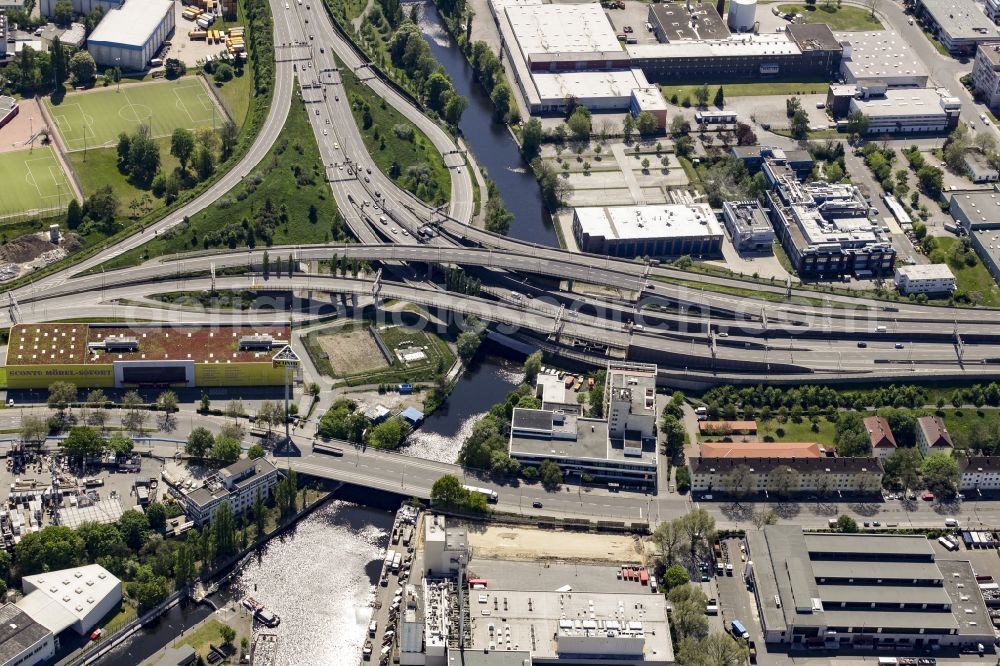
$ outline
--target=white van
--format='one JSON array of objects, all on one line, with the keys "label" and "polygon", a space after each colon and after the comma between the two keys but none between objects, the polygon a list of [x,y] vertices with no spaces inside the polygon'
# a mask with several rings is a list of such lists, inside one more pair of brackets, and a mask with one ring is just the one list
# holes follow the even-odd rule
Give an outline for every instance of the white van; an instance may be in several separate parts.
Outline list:
[{"label": "white van", "polygon": [[945,521],[945,526],[951,528],[958,528],[959,524],[956,518],[947,518]]}]

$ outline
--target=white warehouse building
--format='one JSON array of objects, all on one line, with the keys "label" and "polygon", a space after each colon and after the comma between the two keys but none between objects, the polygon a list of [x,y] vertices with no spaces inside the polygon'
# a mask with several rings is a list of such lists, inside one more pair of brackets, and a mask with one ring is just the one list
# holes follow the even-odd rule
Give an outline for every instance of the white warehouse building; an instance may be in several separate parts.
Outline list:
[{"label": "white warehouse building", "polygon": [[899,292],[904,295],[925,293],[930,294],[948,294],[956,289],[956,279],[947,264],[927,264],[925,265],[896,266],[894,280]]},{"label": "white warehouse building", "polygon": [[850,112],[861,112],[869,118],[869,132],[873,134],[880,133],[924,133],[950,131],[957,125],[961,109],[961,103],[959,99],[928,88],[908,89],[888,89],[883,96],[864,99],[853,98],[850,102]]},{"label": "white warehouse building", "polygon": [[111,9],[88,38],[88,50],[98,64],[111,67],[117,65],[124,71],[143,71],[175,29],[174,0],[131,0],[117,9]]}]

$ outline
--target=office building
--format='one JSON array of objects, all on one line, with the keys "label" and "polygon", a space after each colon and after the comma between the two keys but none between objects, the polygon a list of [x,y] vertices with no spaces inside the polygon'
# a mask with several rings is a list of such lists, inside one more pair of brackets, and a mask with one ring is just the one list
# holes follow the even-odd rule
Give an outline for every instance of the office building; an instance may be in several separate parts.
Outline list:
[{"label": "office building", "polygon": [[556,374],[539,373],[536,380],[536,397],[542,401],[541,410],[558,411],[568,414],[581,414],[581,405],[574,400],[568,397],[568,392],[565,381]]},{"label": "office building", "polygon": [[1000,107],[1000,42],[982,43],[977,48],[972,74],[972,80],[975,93],[980,96],[985,104],[994,109]]},{"label": "office building", "polygon": [[656,444],[657,440],[656,420],[659,414],[656,408],[656,366],[636,363],[611,363],[608,368],[605,392],[605,420],[543,409],[514,408],[509,441],[509,455],[524,465],[538,466],[547,459],[558,464],[564,475],[588,476],[603,482],[617,483],[624,487],[656,488],[657,464]]},{"label": "office building", "polygon": [[950,435],[942,419],[935,416],[924,416],[917,419],[916,438],[917,445],[923,455],[926,456],[932,453],[943,452],[950,455],[954,449],[954,445]]},{"label": "office building", "polygon": [[199,525],[210,523],[219,507],[227,503],[234,514],[238,515],[251,508],[258,497],[266,501],[279,478],[279,473],[276,467],[265,458],[254,459],[244,458],[208,477],[202,487],[188,491],[175,485],[170,485],[170,492],[181,501],[188,519]]},{"label": "office building", "polygon": [[203,324],[149,324],[50,323],[13,326],[6,356],[7,383],[10,388],[46,388],[53,380],[71,381],[79,387],[123,388],[134,387],[281,386],[285,381],[284,368],[274,367],[273,356],[286,345],[291,336],[288,323],[271,326],[254,326]]},{"label": "office building", "polygon": [[645,112],[650,114],[656,119],[657,129],[662,130],[666,129],[667,115],[667,104],[658,86],[639,87],[632,89],[629,110],[632,115],[636,117]]},{"label": "office building", "polygon": [[424,517],[424,567],[430,575],[445,576],[458,574],[461,566],[467,564],[471,558],[472,552],[468,543],[468,535],[465,527],[447,527],[445,517],[440,515],[431,514]]},{"label": "office building", "polygon": [[716,257],[721,255],[722,229],[708,204],[672,204],[602,207],[574,207],[572,222],[574,237],[581,251],[618,257],[674,257],[686,255],[701,257]]},{"label": "office building", "polygon": [[55,655],[55,643],[53,633],[43,625],[33,619],[14,604],[2,604],[0,608],[0,663],[4,666],[32,666],[43,663],[50,664]]},{"label": "office building", "polygon": [[961,103],[959,99],[932,89],[918,88],[916,89],[887,89],[883,95],[857,98],[852,98],[849,104],[849,113],[860,112],[869,118],[868,134],[891,133],[936,133],[949,132],[957,126],[961,110]]},{"label": "office building", "polygon": [[[0,129],[15,118],[19,113],[20,109],[16,98],[5,96],[0,96]],[[0,28],[2,28],[2,24],[4,17],[0,14]]]},{"label": "office building", "polygon": [[174,0],[130,0],[118,8],[110,9],[88,38],[87,49],[99,66],[118,67],[127,72],[143,71],[159,51],[163,44],[173,32],[175,27]]},{"label": "office building", "polygon": [[891,88],[898,87],[923,88],[927,84],[929,72],[912,47],[894,31],[888,30],[873,31],[843,32],[834,34],[843,46],[843,55],[840,68],[841,77],[846,84],[865,84],[880,83]]},{"label": "office building", "polygon": [[947,264],[920,264],[895,267],[894,278],[896,286],[900,293],[904,295],[917,294],[948,294],[956,289],[956,278]]},{"label": "office building", "polygon": [[[0,10],[0,59],[6,58],[8,47],[8,22],[7,17],[4,11]],[[10,110],[10,108],[4,108],[4,106],[0,106],[0,129],[9,119],[5,120],[5,116]],[[0,97],[0,105],[6,99],[11,99],[13,98]]]},{"label": "office building", "polygon": [[977,494],[971,500],[977,500],[979,491],[993,491],[1000,490],[1000,456],[969,456],[958,458],[960,478],[959,488],[963,492]]},{"label": "office building", "polygon": [[107,613],[117,606],[122,599],[122,582],[97,563],[79,567],[24,576],[21,581],[25,596],[17,601],[17,607],[57,636],[64,630],[71,629],[81,635],[88,633]]},{"label": "office building", "polygon": [[859,190],[852,184],[832,184],[821,181],[802,183],[784,159],[765,158],[763,170],[771,189],[767,194],[769,217],[786,252],[800,276],[826,278],[852,274],[862,277],[885,276],[891,274],[896,254],[890,239],[871,216],[871,208]]},{"label": "office building", "polygon": [[979,44],[997,40],[1000,33],[995,23],[987,17],[974,0],[916,0],[916,13],[927,21],[929,28],[952,55],[973,55]]},{"label": "office building", "polygon": [[766,213],[755,199],[745,201],[724,201],[723,206],[723,219],[733,244],[736,249],[741,252],[771,252],[774,238],[774,232]]},{"label": "office building", "polygon": [[765,642],[835,651],[849,648],[897,650],[917,654],[942,647],[972,647],[993,641],[993,626],[970,562],[937,559],[930,541],[922,535],[809,533],[794,525],[772,525],[747,532],[748,554],[745,575],[751,581]]},{"label": "office building", "polygon": [[871,454],[879,459],[883,460],[889,457],[895,452],[897,445],[894,435],[888,422],[884,417],[876,416],[870,416],[863,419],[863,424],[870,438],[871,450]]},{"label": "office building", "polygon": [[[719,493],[723,495],[732,491],[727,479],[738,468],[747,468],[751,475],[750,493],[761,495],[766,492],[782,492],[790,494],[817,493],[872,493],[880,489],[883,472],[881,461],[872,457],[849,457],[845,458],[827,457],[710,457],[700,456],[689,461],[693,491],[701,493]],[[776,445],[776,451],[780,452],[782,445]],[[784,485],[791,480],[791,486]]]}]

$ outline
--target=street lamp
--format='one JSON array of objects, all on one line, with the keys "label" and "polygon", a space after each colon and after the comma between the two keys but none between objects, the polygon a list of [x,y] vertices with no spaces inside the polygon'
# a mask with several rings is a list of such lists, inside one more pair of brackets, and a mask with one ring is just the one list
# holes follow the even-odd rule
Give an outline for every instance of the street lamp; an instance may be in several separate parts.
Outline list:
[{"label": "street lamp", "polygon": [[116,67],[115,74],[117,81],[116,80],[117,85],[116,92],[120,92],[121,71],[120,66],[120,56],[115,58],[116,63]]}]

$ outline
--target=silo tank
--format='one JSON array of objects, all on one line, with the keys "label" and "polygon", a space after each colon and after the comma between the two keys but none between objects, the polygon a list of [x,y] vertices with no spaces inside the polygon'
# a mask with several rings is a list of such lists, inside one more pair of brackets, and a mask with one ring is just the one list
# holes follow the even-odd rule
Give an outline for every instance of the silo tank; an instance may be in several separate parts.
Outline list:
[{"label": "silo tank", "polygon": [[735,32],[748,32],[753,30],[755,21],[755,16],[757,0],[730,0],[727,22],[728,27]]}]

